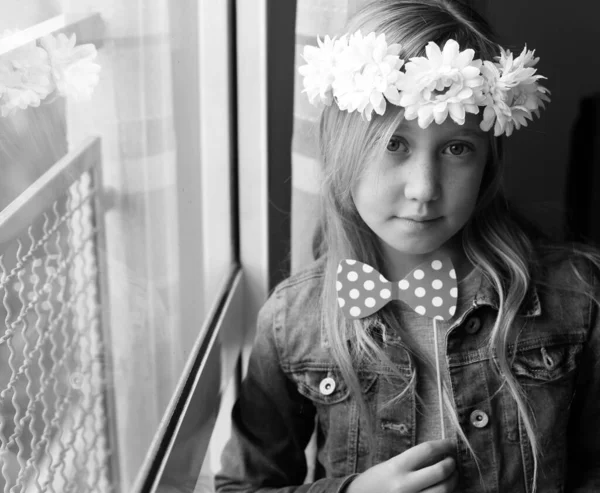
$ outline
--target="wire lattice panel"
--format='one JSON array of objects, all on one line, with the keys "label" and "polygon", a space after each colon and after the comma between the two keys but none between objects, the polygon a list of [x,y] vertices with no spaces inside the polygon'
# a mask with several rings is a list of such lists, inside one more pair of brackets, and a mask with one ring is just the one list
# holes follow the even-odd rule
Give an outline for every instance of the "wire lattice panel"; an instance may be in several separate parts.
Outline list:
[{"label": "wire lattice panel", "polygon": [[0,492],[112,492],[109,469],[109,445],[106,406],[106,379],[98,276],[100,271],[97,256],[97,227],[94,218],[94,196],[96,192],[90,171],[85,171],[55,200],[23,228],[15,238],[0,247]]}]

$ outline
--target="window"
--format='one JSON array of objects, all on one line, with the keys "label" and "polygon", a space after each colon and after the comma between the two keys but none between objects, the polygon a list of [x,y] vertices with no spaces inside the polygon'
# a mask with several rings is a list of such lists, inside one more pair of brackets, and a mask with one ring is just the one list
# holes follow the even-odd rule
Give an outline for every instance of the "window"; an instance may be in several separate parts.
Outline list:
[{"label": "window", "polygon": [[[2,19],[2,30],[19,28],[22,34],[7,33],[1,43],[0,60],[8,60],[23,44],[38,43],[44,35],[76,34],[78,44],[94,43],[103,72],[90,101],[76,103],[60,97],[1,119],[0,164],[2,171],[0,226],[0,295],[3,299],[5,329],[0,334],[0,364],[3,368],[0,395],[4,419],[0,424],[2,486],[20,491],[147,491],[168,476],[168,456],[178,454],[191,407],[200,421],[193,422],[195,459],[201,463],[209,443],[200,434],[211,431],[219,400],[202,400],[202,395],[222,395],[237,365],[239,353],[267,291],[266,82],[253,74],[236,85],[235,73],[262,74],[255,64],[265,64],[264,24],[266,17],[263,2],[208,2],[149,0],[64,0],[50,4],[37,0],[23,0]],[[249,32],[235,35],[236,17],[246,19]],[[236,125],[250,114],[253,125]],[[243,227],[237,232],[238,201]]]}]

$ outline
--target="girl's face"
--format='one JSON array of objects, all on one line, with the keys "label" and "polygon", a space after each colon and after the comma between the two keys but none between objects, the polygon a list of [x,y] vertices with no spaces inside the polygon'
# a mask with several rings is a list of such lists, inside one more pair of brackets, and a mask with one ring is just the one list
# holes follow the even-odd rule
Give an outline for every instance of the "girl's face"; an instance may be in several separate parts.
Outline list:
[{"label": "girl's face", "polygon": [[381,160],[369,162],[353,190],[352,196],[358,212],[370,229],[377,235],[388,258],[428,256],[443,248],[450,256],[459,247],[461,241],[449,242],[469,219],[474,210],[490,146],[487,134],[479,128],[479,117],[469,114],[464,125],[458,125],[449,118],[441,125],[433,123],[426,129],[421,129],[415,120],[401,122],[388,144]]}]

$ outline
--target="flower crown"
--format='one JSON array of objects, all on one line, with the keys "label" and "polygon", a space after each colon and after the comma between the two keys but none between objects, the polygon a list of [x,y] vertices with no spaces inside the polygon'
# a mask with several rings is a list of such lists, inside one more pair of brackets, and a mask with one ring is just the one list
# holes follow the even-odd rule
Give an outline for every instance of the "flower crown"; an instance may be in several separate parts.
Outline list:
[{"label": "flower crown", "polygon": [[401,48],[399,44],[387,45],[384,34],[369,33],[366,37],[358,31],[348,37],[317,39],[318,47],[305,46],[303,56],[307,64],[299,67],[300,74],[304,76],[303,85],[311,104],[330,106],[334,100],[340,109],[350,112],[359,111],[364,119],[370,122],[373,110],[381,116],[385,111],[387,102],[405,108],[404,117],[408,120],[418,119],[418,125],[424,129],[434,121],[440,125],[449,116],[458,124],[464,124],[466,113],[479,114],[479,106],[484,108],[480,129],[487,131],[494,127],[494,135],[511,135],[514,130],[526,125],[535,113],[539,118],[539,108],[550,101],[549,91],[537,82],[544,77],[536,74],[535,66],[539,60],[525,47],[518,57],[500,47],[500,53],[495,62],[474,58],[474,49],[461,50],[456,40],[448,40],[442,50],[434,41],[427,44],[425,57],[414,57],[405,63],[399,56]]},{"label": "flower crown", "polygon": [[30,106],[37,107],[49,95],[56,91],[56,95],[70,97],[77,101],[88,99],[99,80],[100,66],[92,61],[98,56],[94,44],[87,44],[76,46],[76,37],[73,33],[69,39],[63,32],[56,36],[50,35],[41,38],[39,47],[35,42],[18,43],[19,32],[7,31],[0,38],[16,37],[18,47],[0,56],[0,115],[4,117],[12,114],[18,109],[25,109]]}]

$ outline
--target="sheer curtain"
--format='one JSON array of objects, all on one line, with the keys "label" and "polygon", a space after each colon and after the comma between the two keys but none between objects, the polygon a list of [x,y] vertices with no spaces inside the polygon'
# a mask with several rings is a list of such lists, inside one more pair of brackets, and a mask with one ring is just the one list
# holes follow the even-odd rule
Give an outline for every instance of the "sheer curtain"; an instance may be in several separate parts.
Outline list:
[{"label": "sheer curtain", "polygon": [[301,56],[305,44],[316,45],[316,36],[334,35],[343,28],[349,16],[370,0],[297,0],[296,51],[295,61],[296,69],[294,112],[294,127],[292,149],[292,261],[291,269],[293,273],[312,260],[312,237],[315,229],[318,207],[319,178],[316,141],[319,110],[309,104],[308,99],[302,92],[302,79],[296,68],[305,63]]},{"label": "sheer curtain", "polygon": [[62,11],[68,13],[100,12],[106,27],[97,61],[102,65],[101,79],[91,102],[67,106],[68,142],[72,146],[88,135],[102,136],[103,178],[107,193],[105,197],[107,240],[111,347],[107,349],[112,360],[113,374],[109,376],[109,385],[113,383],[116,404],[117,450],[121,473],[121,491],[129,491],[151,444],[185,363],[185,349],[190,347],[193,340],[185,340],[179,329],[179,274],[176,168],[171,62],[173,39],[169,31],[169,0],[61,0]]}]

